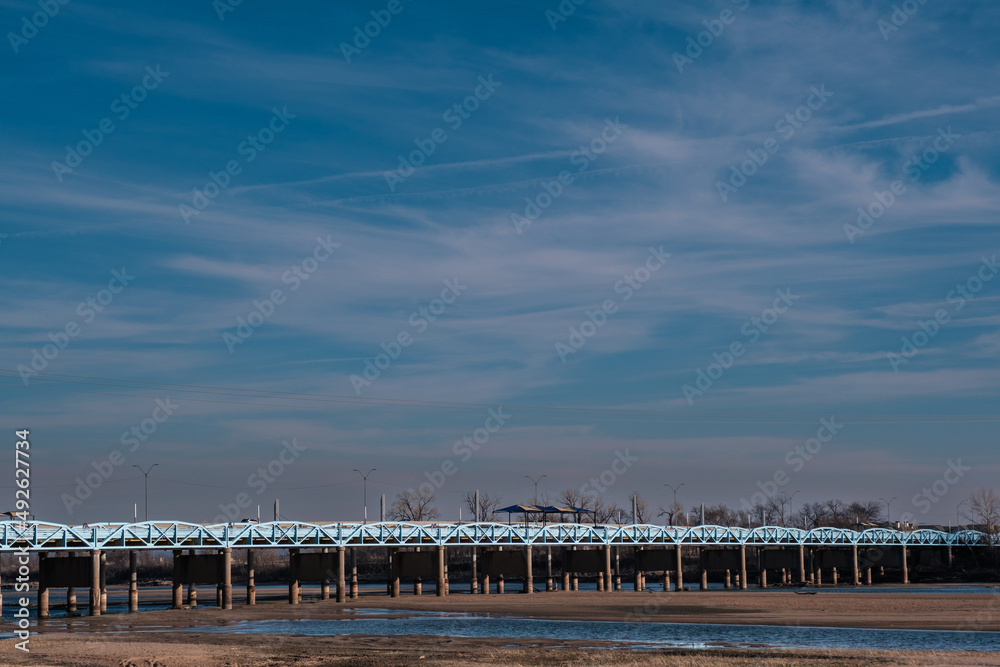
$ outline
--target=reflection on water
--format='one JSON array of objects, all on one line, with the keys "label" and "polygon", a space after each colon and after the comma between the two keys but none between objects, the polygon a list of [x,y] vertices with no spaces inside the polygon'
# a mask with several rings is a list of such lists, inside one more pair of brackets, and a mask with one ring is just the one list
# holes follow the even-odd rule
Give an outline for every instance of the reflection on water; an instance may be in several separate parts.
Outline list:
[{"label": "reflection on water", "polygon": [[[244,621],[221,627],[198,627],[199,632],[285,635],[421,635],[492,638],[603,641],[625,644],[632,648],[824,648],[890,650],[1000,651],[1000,632],[978,632],[854,629],[744,625],[657,623],[630,623],[500,618],[463,614],[426,612],[405,617],[374,618],[370,617],[345,620],[290,620]],[[367,610],[366,616],[378,612],[391,615],[399,614],[400,610]]]}]

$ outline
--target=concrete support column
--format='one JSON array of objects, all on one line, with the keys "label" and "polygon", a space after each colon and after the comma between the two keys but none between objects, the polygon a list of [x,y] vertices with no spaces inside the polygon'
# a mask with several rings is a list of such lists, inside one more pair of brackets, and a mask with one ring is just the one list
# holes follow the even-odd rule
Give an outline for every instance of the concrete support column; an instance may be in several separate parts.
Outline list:
[{"label": "concrete support column", "polygon": [[856,586],[860,584],[860,577],[858,555],[858,548],[856,544],[852,546],[852,584]]},{"label": "concrete support column", "polygon": [[909,584],[908,572],[907,555],[907,548],[905,544],[901,545],[902,553],[902,584]]},{"label": "concrete support column", "polygon": [[865,584],[871,586],[872,584],[872,568],[868,567],[865,571]]},{"label": "concrete support column", "polygon": [[836,586],[838,583],[838,572],[836,567],[832,567],[832,584]]},{"label": "concrete support column", "polygon": [[818,587],[822,585],[822,571],[821,567],[816,567],[815,572],[815,583]]},{"label": "concrete support column", "polygon": [[[328,576],[321,580],[321,600],[326,601],[330,600],[330,577]],[[329,548],[323,548],[320,553],[329,554]],[[326,574],[330,576],[331,573],[328,569]]]},{"label": "concrete support column", "polygon": [[490,595],[490,576],[487,572],[482,575],[482,586],[481,590],[482,594],[486,595]]},{"label": "concrete support column", "polygon": [[747,589],[747,581],[746,558],[746,545],[740,545],[740,564],[739,583],[739,587],[742,591]]},{"label": "concrete support column", "polygon": [[107,597],[106,574],[106,563],[107,553],[102,551],[100,555],[100,609],[102,614],[107,612]]},{"label": "concrete support column", "polygon": [[734,574],[734,587],[738,589],[740,588],[741,581],[740,580],[740,574],[736,574],[735,576]]},{"label": "concrete support column", "polygon": [[782,585],[786,585],[789,583],[789,579],[788,572],[785,568],[782,568],[781,573],[781,581]]},{"label": "concrete support column", "polygon": [[708,575],[707,570],[702,570],[701,573],[700,590],[704,591],[708,591],[708,580],[707,582]]},{"label": "concrete support column", "polygon": [[232,595],[232,552],[231,548],[222,549],[223,559],[222,608],[229,611],[233,608]]},{"label": "concrete support column", "polygon": [[471,569],[470,592],[473,595],[478,593],[479,586],[478,573],[478,547],[472,547],[471,552]]},{"label": "concrete support column", "polygon": [[805,584],[806,582],[805,548],[804,545],[799,545],[799,584]]},{"label": "concrete support column", "polygon": [[664,592],[669,592],[671,585],[670,572],[665,570],[664,575]]},{"label": "concrete support column", "polygon": [[679,591],[683,590],[683,578],[682,555],[682,548],[680,544],[677,544],[675,548],[675,559],[676,563],[675,567],[676,573],[676,590]]},{"label": "concrete support column", "polygon": [[298,557],[299,553],[299,549],[289,549],[290,567],[290,572],[288,600],[290,605],[296,605],[300,603],[299,561]]},{"label": "concrete support column", "polygon": [[49,609],[49,594],[44,569],[44,565],[47,559],[48,554],[45,552],[39,552],[38,556],[39,562],[39,571],[38,594],[37,600],[38,604],[37,609],[37,614],[38,618],[48,618],[50,614]]},{"label": "concrete support column", "polygon": [[129,593],[128,612],[133,613],[138,611],[138,596],[137,573],[137,551],[129,550]]},{"label": "concrete support column", "polygon": [[422,596],[422,581],[421,577],[415,577],[413,584],[413,591],[415,596]]},{"label": "concrete support column", "polygon": [[181,554],[181,550],[173,550],[173,577],[172,600],[172,608],[179,609],[183,606],[183,593],[182,584],[180,579],[179,566],[179,561]]},{"label": "concrete support column", "polygon": [[442,545],[437,546],[436,585],[436,597],[443,597],[447,595],[446,586],[446,547]]},{"label": "concrete support column", "polygon": [[398,550],[389,549],[389,591],[390,597],[395,598],[399,597],[400,589],[400,583],[398,561]]},{"label": "concrete support column", "polygon": [[497,577],[497,583],[496,587],[497,591],[497,594],[504,594],[505,590],[504,585],[504,575],[500,573]]},{"label": "concrete support column", "polygon": [[[196,584],[192,582],[189,584],[188,591],[188,605],[194,609],[197,605],[197,589]],[[193,557],[195,554],[195,550],[189,550],[188,555]]]},{"label": "concrete support column", "polygon": [[247,555],[246,553],[248,575],[246,589],[246,605],[255,605],[255,551],[252,549],[247,549]]},{"label": "concrete support column", "polygon": [[596,579],[596,588],[599,593],[604,591],[604,572],[598,572]]},{"label": "concrete support column", "polygon": [[766,570],[762,569],[760,573],[760,585],[762,589],[768,588],[767,578],[767,574]]},{"label": "concrete support column", "polygon": [[554,591],[554,585],[552,571],[552,550],[550,546],[546,550],[546,591]]},{"label": "concrete support column", "polygon": [[728,590],[731,589],[731,574],[729,569],[726,569],[724,576],[724,589]]},{"label": "concrete support column", "polygon": [[523,593],[526,594],[533,594],[533,558],[532,547],[529,543],[525,548],[526,570]]},{"label": "concrete support column", "polygon": [[76,587],[67,587],[67,597],[66,608],[67,614],[75,614],[77,611],[77,602]]},{"label": "concrete support column", "polygon": [[352,547],[350,551],[351,569],[350,592],[350,599],[357,599],[359,595],[359,588],[357,562],[357,547]]},{"label": "concrete support column", "polygon": [[612,560],[611,545],[604,545],[604,569],[603,576],[605,585],[604,590],[606,592],[612,592],[613,588],[613,584],[612,579],[613,575],[612,568]]},{"label": "concrete support column", "polygon": [[101,581],[101,554],[100,550],[93,550],[91,553],[91,578],[89,608],[89,615],[98,617],[101,613],[101,589],[100,585]]},{"label": "concrete support column", "polygon": [[340,545],[337,549],[337,573],[336,600],[339,604],[345,602],[346,596],[346,581],[345,570],[346,548]]},{"label": "concrete support column", "polygon": [[570,574],[566,567],[567,563],[567,557],[568,549],[564,547],[562,550],[562,588],[563,592],[571,590]]},{"label": "concrete support column", "polygon": [[620,559],[620,547],[614,547],[614,591],[621,591]]},{"label": "concrete support column", "polygon": [[223,588],[221,582],[216,585],[216,605],[217,609],[223,609]]}]

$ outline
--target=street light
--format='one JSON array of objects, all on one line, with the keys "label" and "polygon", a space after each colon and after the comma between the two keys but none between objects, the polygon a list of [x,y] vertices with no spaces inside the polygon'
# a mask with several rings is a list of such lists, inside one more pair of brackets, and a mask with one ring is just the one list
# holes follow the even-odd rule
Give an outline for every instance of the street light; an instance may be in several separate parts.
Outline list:
[{"label": "street light", "polygon": [[891,502],[897,499],[897,497],[894,497],[888,500],[884,498],[880,497],[879,500],[885,502],[887,507],[887,522],[891,524],[891,519],[890,508]]},{"label": "street light", "polygon": [[133,464],[132,467],[138,468],[144,475],[145,501],[145,521],[149,522],[148,521],[148,478],[149,472],[159,464],[153,463],[148,469],[144,471],[139,465]]},{"label": "street light", "polygon": [[538,483],[541,479],[548,476],[544,474],[535,479],[526,474],[525,477],[532,481],[534,485],[534,495],[533,502],[538,503],[538,498],[537,489]]},{"label": "street light", "polygon": [[668,484],[663,484],[672,490],[673,494],[673,503],[670,514],[670,522],[672,526],[674,522],[674,513],[676,512],[677,504],[677,492],[680,487],[684,486],[684,482],[675,487]]},{"label": "street light", "polygon": [[363,474],[357,469],[353,470],[363,477],[363,486],[364,508],[364,523],[367,524],[367,494],[366,485],[368,476],[377,469],[373,468],[368,471],[368,474]]}]

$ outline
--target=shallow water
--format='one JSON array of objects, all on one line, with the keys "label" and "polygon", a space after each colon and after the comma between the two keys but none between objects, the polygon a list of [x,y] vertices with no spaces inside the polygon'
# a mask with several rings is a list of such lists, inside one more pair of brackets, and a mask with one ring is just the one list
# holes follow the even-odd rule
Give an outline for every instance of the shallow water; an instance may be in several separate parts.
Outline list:
[{"label": "shallow water", "polygon": [[[978,632],[857,629],[746,625],[610,622],[596,621],[561,621],[428,612],[418,613],[368,609],[355,620],[289,620],[243,621],[224,626],[196,628],[198,632],[318,636],[363,634],[378,635],[419,635],[519,639],[543,639],[613,642],[635,649],[672,648],[827,648],[889,650],[1000,651],[1000,632]],[[387,618],[373,618],[379,613],[391,616]]]}]

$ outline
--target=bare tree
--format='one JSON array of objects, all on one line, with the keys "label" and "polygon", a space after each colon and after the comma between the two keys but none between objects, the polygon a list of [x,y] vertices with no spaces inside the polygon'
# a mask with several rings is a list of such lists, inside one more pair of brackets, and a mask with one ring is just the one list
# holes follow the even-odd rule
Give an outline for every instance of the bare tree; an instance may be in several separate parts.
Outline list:
[{"label": "bare tree", "polygon": [[846,511],[853,523],[858,523],[862,524],[871,523],[879,523],[882,518],[882,504],[876,500],[871,500],[867,501],[855,501],[849,504]]},{"label": "bare tree", "polygon": [[[478,520],[487,521],[498,521],[501,517],[495,513],[499,509],[502,503],[502,498],[499,493],[493,494],[486,492],[480,492],[480,512]],[[474,491],[466,492],[465,500],[465,504],[469,511],[470,515],[475,516],[475,503],[476,495]]]},{"label": "bare tree", "polygon": [[657,517],[667,515],[668,517],[668,525],[672,526],[685,525],[686,521],[686,517],[684,516],[683,505],[678,502],[670,505],[666,508],[662,507],[658,508]]},{"label": "bare tree", "polygon": [[705,520],[707,525],[734,526],[739,526],[745,524],[745,519],[741,520],[742,517],[736,512],[724,504],[705,507]]},{"label": "bare tree", "polygon": [[997,545],[997,536],[1000,531],[1000,496],[995,489],[987,487],[981,487],[971,494],[968,500],[970,517],[978,529],[986,534],[991,547]]},{"label": "bare tree", "polygon": [[388,519],[399,521],[425,521],[438,518],[440,512],[433,506],[434,496],[431,491],[409,489],[398,494],[388,511]]},{"label": "bare tree", "polygon": [[[634,494],[636,513],[636,521],[640,524],[648,522],[650,518],[650,511],[647,503],[640,494],[636,493]],[[631,520],[631,507],[628,514]]]}]

